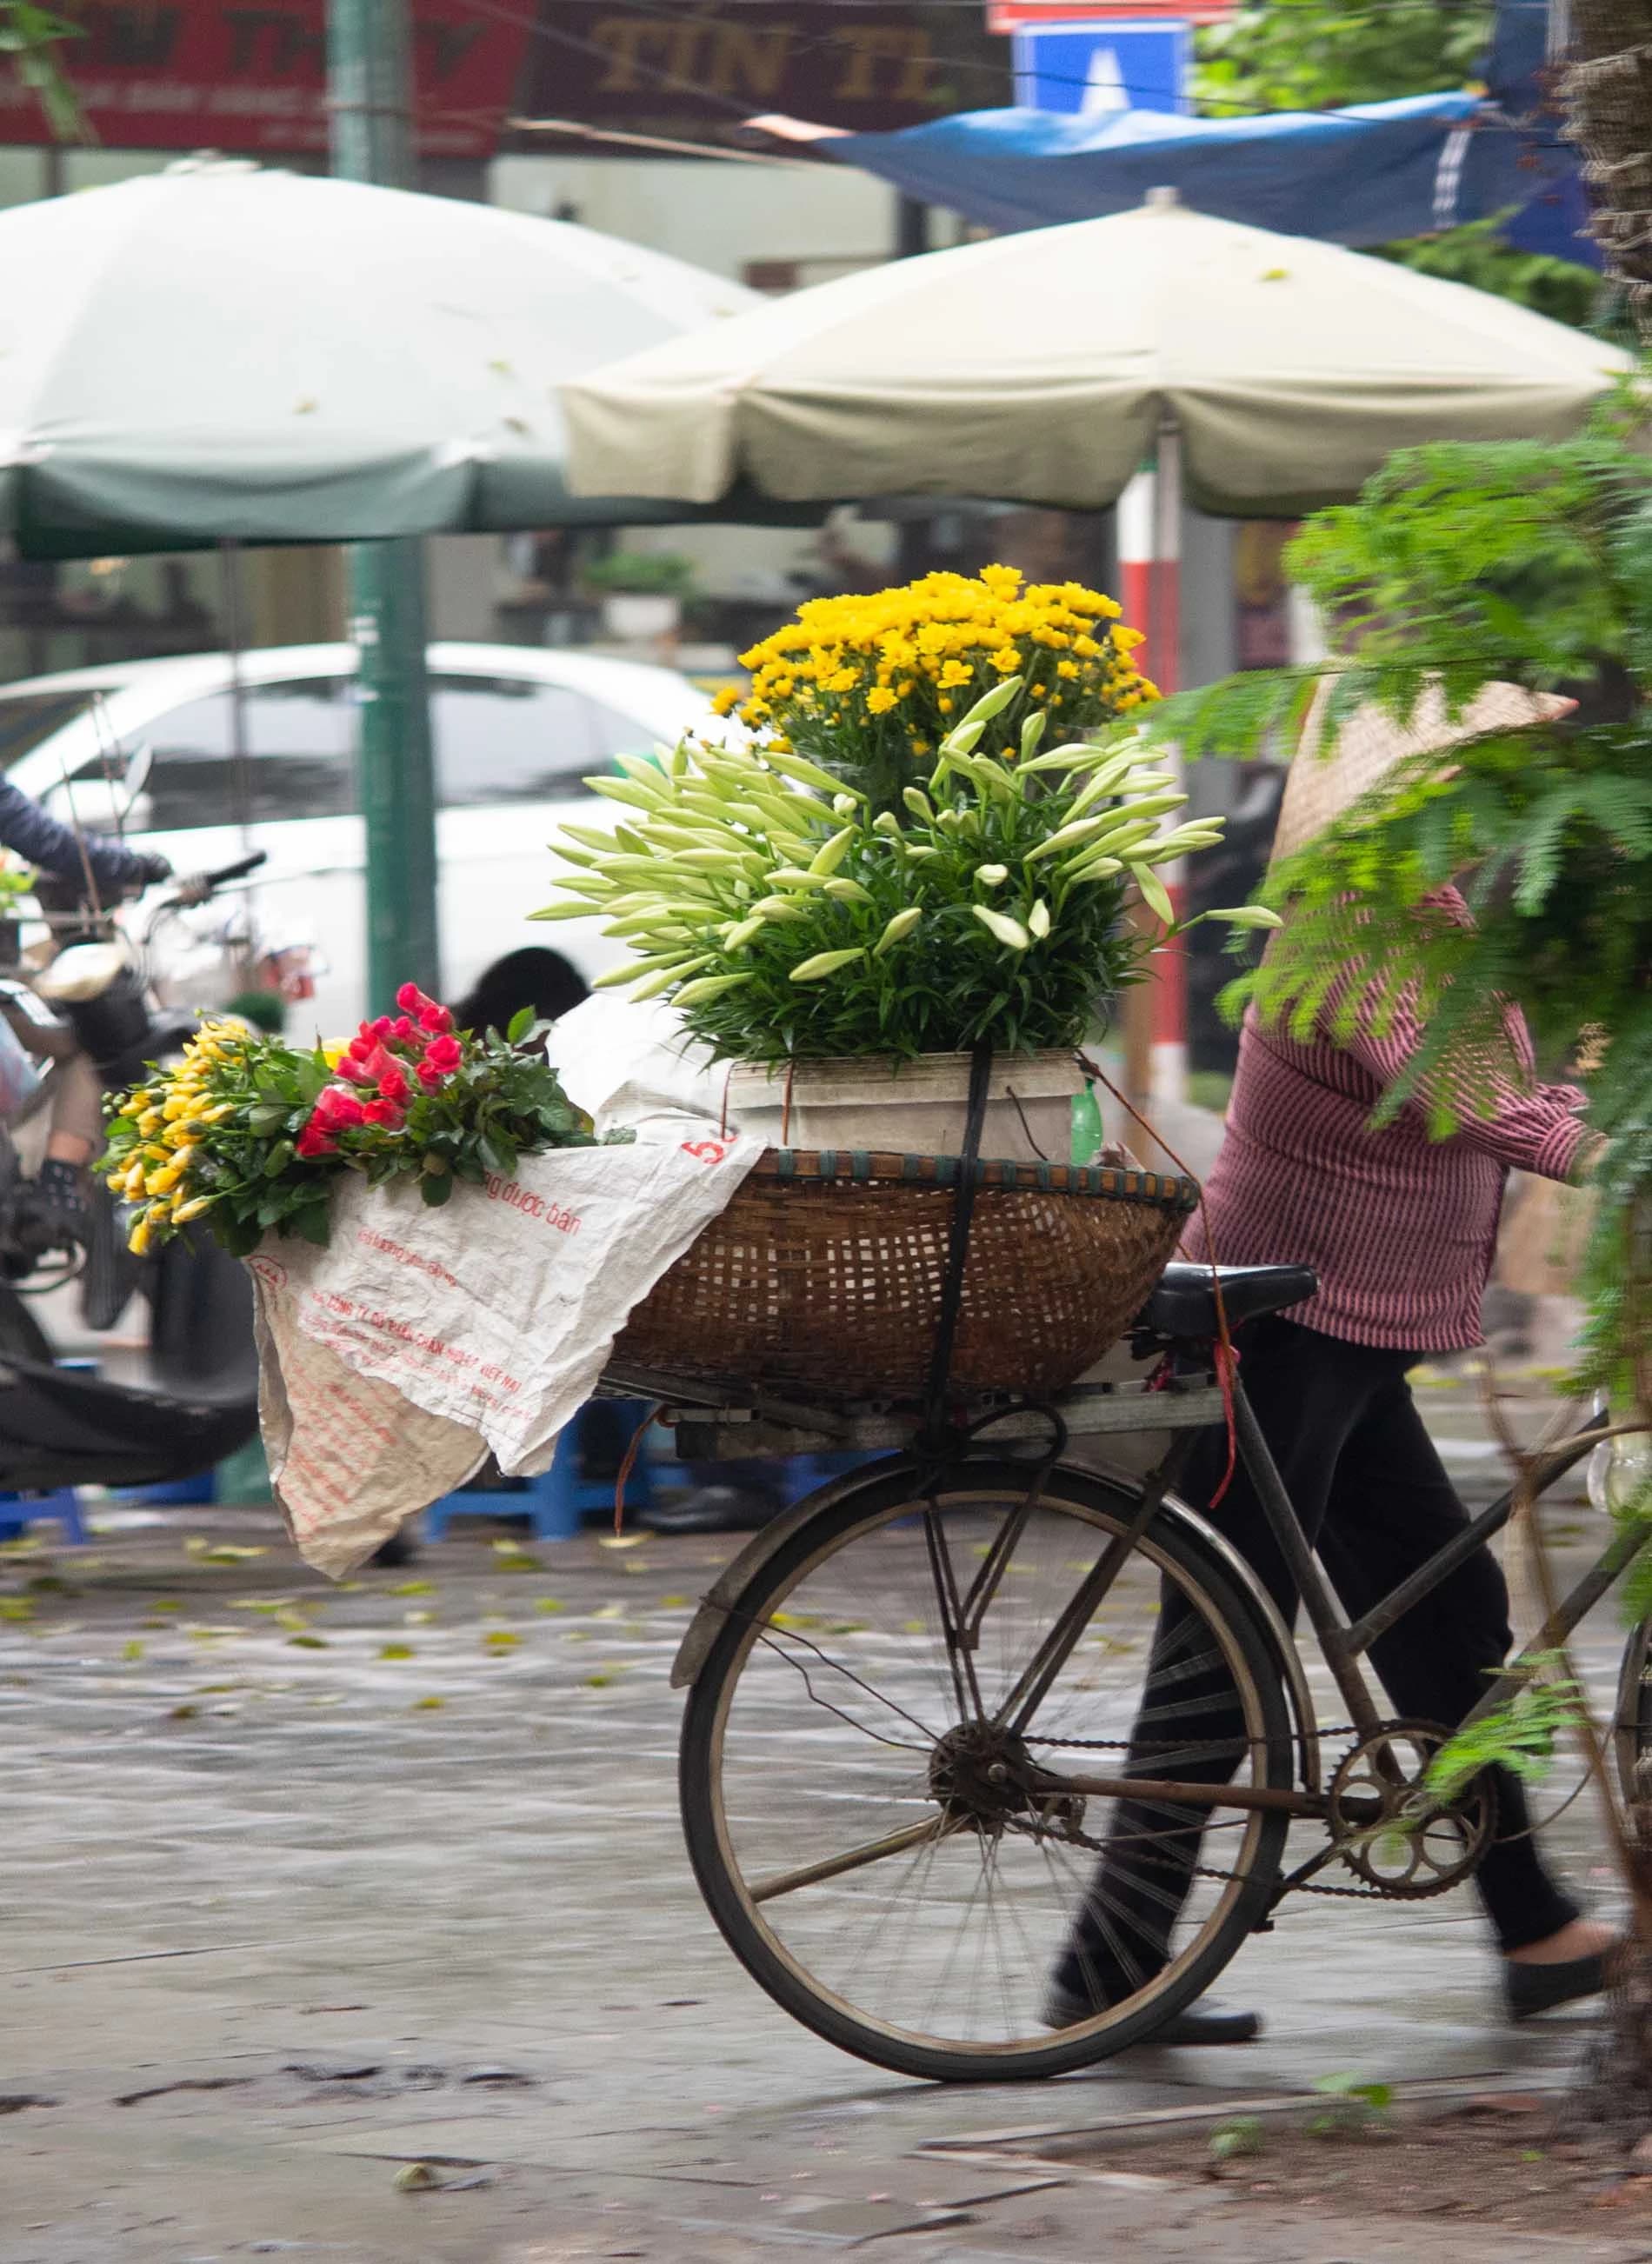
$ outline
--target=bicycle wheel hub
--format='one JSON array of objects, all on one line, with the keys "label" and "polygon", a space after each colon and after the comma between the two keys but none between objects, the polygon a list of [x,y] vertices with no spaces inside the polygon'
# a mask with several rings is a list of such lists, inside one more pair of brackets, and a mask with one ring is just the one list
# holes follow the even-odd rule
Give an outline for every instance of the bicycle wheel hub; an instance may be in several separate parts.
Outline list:
[{"label": "bicycle wheel hub", "polygon": [[995,1824],[1010,1816],[1029,1812],[1034,1803],[1026,1781],[1035,1768],[1020,1734],[989,1723],[975,1721],[958,1724],[940,1737],[929,1763],[929,1789],[951,1821]]},{"label": "bicycle wheel hub", "polygon": [[1496,1818],[1495,1785],[1483,1772],[1453,1801],[1445,1803],[1427,1789],[1426,1779],[1433,1760],[1453,1733],[1435,1723],[1403,1720],[1393,1722],[1354,1747],[1338,1764],[1329,1789],[1330,1826],[1337,1854],[1356,1876],[1388,1897],[1421,1899],[1446,1890],[1474,1874],[1495,1835]]}]

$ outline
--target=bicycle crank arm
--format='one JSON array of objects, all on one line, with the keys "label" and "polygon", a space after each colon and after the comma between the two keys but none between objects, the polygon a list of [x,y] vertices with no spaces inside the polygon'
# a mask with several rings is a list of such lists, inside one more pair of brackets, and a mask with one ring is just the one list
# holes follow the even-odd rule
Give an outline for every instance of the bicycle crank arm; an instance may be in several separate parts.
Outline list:
[{"label": "bicycle crank arm", "polygon": [[1284,1812],[1301,1818],[1325,1818],[1330,1811],[1324,1796],[1293,1789],[1222,1785],[1133,1777],[1040,1774],[1026,1780],[1026,1791],[1036,1799],[1074,1794],[1213,1810],[1218,1807]]}]

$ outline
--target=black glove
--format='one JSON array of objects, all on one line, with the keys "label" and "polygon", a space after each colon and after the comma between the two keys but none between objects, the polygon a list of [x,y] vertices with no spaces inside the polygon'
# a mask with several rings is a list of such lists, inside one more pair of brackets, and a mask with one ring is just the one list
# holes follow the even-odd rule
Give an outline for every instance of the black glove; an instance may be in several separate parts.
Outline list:
[{"label": "black glove", "polygon": [[172,878],[174,869],[170,860],[162,854],[146,853],[136,855],[132,887],[139,890],[163,883]]}]

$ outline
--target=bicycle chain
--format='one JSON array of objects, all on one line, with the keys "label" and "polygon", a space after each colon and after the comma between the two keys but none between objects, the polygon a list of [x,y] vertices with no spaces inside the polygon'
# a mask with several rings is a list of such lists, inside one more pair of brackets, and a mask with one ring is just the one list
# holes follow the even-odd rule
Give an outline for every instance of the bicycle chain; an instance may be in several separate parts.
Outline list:
[{"label": "bicycle chain", "polygon": [[[1144,1747],[1185,1748],[1189,1739],[1091,1739],[1034,1735],[1026,1737],[1025,1744],[1098,1751],[1140,1751]],[[1090,1852],[1105,1854],[1107,1844],[1074,1826],[1057,1832],[1005,1818],[1008,1827],[1033,1839],[1060,1839],[1064,1844],[1082,1846]],[[1395,1899],[1375,1889],[1337,1887],[1301,1880],[1289,1890],[1327,1898],[1388,1901]],[[1224,1883],[1233,1883],[1241,1875],[1210,1865],[1179,1866],[1165,1857],[1136,1855],[1135,1861],[1180,1872],[1183,1876]],[[1320,1725],[1317,1734],[1323,1738],[1358,1734],[1356,1724]]]}]

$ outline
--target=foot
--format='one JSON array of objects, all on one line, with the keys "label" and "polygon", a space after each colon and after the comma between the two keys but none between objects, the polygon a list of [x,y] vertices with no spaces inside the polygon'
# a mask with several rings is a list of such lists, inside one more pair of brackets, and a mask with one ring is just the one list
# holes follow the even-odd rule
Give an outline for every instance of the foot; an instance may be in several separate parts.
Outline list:
[{"label": "foot", "polygon": [[1610,1925],[1578,1919],[1540,1941],[1507,1954],[1504,1959],[1504,1992],[1511,2016],[1518,2021],[1567,2003],[1601,1992],[1606,1985],[1608,1956],[1619,1938]]},{"label": "foot", "polygon": [[[1262,2032],[1262,2018],[1257,2012],[1224,2006],[1219,2001],[1201,1999],[1169,2018],[1141,2042],[1158,2046],[1190,2046],[1244,2043],[1253,2040]],[[1041,2018],[1044,2026],[1056,2029],[1069,2028],[1092,2017],[1103,2008],[1053,1981],[1047,1995]]]}]

